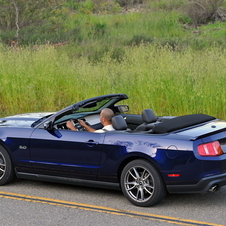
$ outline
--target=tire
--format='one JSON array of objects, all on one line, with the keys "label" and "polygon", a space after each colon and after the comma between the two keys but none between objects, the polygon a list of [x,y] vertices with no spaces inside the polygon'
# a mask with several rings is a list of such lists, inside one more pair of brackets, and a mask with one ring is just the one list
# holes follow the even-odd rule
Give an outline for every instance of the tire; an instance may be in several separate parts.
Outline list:
[{"label": "tire", "polygon": [[12,181],[13,180],[15,175],[14,172],[12,164],[12,162],[8,153],[1,145],[0,147],[0,185],[3,185],[8,183]]},{"label": "tire", "polygon": [[157,170],[148,162],[144,160],[138,159],[140,160],[135,160],[127,164],[123,170],[121,176],[120,182],[122,191],[125,197],[133,204],[137,206],[147,207],[152,206],[158,203],[163,200],[167,192],[161,176]]}]

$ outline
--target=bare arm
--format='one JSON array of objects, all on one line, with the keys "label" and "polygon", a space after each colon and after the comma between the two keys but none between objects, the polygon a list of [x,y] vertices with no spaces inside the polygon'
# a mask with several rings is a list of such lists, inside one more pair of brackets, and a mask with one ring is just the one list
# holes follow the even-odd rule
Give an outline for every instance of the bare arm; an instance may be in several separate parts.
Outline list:
[{"label": "bare arm", "polygon": [[83,120],[78,120],[79,124],[84,128],[86,128],[84,129],[89,132],[93,132],[96,130],[86,124]]},{"label": "bare arm", "polygon": [[69,121],[68,120],[66,124],[67,128],[69,128],[71,130],[77,131],[77,130],[74,126],[73,122]]}]

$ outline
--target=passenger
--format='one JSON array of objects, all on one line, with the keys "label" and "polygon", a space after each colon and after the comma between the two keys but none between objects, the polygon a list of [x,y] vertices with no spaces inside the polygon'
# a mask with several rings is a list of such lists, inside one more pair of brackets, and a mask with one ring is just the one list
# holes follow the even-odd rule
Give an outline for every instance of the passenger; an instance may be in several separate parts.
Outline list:
[{"label": "passenger", "polygon": [[[112,118],[114,117],[114,113],[111,109],[107,108],[106,108],[102,110],[100,114],[100,121],[101,123],[104,127],[101,129],[96,130],[91,127],[88,125],[82,120],[78,120],[78,122],[85,130],[89,132],[93,132],[102,133],[108,131],[113,131],[115,130],[112,125]],[[77,131],[78,130],[73,124],[73,123],[74,122],[68,121],[66,125],[69,129]]]}]

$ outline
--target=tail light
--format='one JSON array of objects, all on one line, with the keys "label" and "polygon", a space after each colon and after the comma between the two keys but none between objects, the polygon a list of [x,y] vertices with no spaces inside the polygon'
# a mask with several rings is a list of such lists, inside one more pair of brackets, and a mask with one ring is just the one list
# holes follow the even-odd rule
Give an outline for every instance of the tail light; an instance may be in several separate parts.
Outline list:
[{"label": "tail light", "polygon": [[214,141],[214,142],[207,143],[199,145],[198,148],[198,154],[201,156],[218,156],[223,154],[223,152],[221,148],[220,143],[218,141]]}]

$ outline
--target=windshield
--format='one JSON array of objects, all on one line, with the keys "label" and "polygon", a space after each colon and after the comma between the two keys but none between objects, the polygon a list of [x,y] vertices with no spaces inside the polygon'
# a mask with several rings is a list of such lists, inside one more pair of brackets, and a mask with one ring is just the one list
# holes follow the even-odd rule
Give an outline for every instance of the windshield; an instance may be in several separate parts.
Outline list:
[{"label": "windshield", "polygon": [[107,103],[111,101],[112,100],[106,99],[104,100],[102,100],[98,102],[96,101],[85,104],[83,104],[83,105],[79,107],[79,109],[74,110],[73,113],[86,112],[95,112],[99,110],[100,109],[102,109],[102,107],[106,106]]},{"label": "windshield", "polygon": [[[107,106],[108,106],[108,102],[109,103],[113,100],[106,99],[98,102],[96,101],[91,102],[83,103],[81,107],[80,105],[79,108],[68,112],[66,112],[58,117],[57,117],[55,122],[53,123],[56,124],[69,120],[73,119],[77,119],[82,118],[88,115],[95,114],[99,114],[101,110]],[[77,106],[75,105],[75,107],[79,107]]]}]

